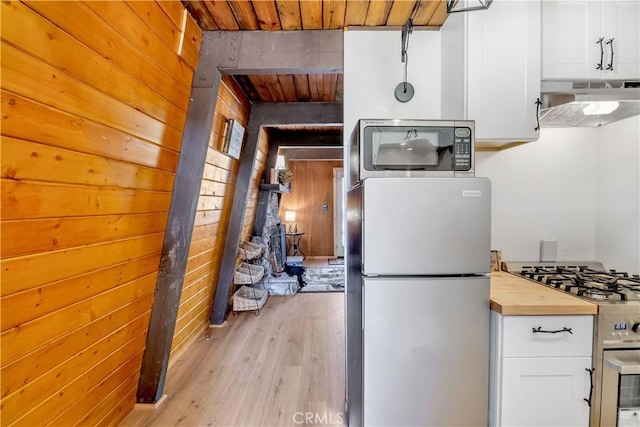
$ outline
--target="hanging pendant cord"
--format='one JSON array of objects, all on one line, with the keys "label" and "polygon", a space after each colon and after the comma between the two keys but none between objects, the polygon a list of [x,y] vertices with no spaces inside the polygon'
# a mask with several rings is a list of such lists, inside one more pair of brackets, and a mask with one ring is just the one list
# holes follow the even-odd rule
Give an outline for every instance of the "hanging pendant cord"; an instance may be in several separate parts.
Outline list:
[{"label": "hanging pendant cord", "polygon": [[413,30],[413,22],[411,17],[404,26],[402,30],[402,62],[404,62],[403,87],[404,92],[407,93],[408,71],[408,58],[409,36]]},{"label": "hanging pendant cord", "polygon": [[407,92],[407,88],[408,72],[408,52],[405,53],[404,72],[404,79],[403,77],[404,90],[405,94]]}]

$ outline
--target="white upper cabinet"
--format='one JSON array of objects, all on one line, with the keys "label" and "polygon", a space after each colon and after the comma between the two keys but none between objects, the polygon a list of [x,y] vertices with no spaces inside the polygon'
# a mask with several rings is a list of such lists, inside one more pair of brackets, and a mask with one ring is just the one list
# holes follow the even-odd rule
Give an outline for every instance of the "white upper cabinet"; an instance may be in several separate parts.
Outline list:
[{"label": "white upper cabinet", "polygon": [[640,0],[606,0],[602,1],[586,0],[544,0],[542,7],[542,78],[546,80],[611,79],[640,79]]},{"label": "white upper cabinet", "polygon": [[524,142],[538,139],[536,101],[540,95],[540,29],[541,7],[540,1],[517,1],[497,0],[486,10],[450,15],[442,31],[442,82],[442,113],[444,119],[459,118],[475,120],[477,147],[502,147],[512,142]]}]

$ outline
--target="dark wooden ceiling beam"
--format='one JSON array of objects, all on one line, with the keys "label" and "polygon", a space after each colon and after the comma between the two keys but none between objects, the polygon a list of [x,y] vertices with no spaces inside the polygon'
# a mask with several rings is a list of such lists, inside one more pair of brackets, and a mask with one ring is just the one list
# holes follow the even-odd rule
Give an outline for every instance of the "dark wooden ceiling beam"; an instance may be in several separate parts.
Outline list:
[{"label": "dark wooden ceiling beam", "polygon": [[[291,146],[291,147],[300,146],[320,146],[324,147],[329,146],[343,146],[343,140],[342,132],[334,130],[322,132],[314,131],[295,131],[275,129],[271,129],[269,134],[270,138],[270,147],[274,147],[276,150],[280,147]],[[267,161],[268,167],[273,167],[276,163],[270,164]]]},{"label": "dark wooden ceiling beam", "polygon": [[343,70],[343,30],[338,30],[304,31],[248,31],[232,32],[236,38],[227,50],[230,60],[236,63],[229,67],[220,68],[223,74],[245,74],[249,75],[260,74],[341,74]]}]

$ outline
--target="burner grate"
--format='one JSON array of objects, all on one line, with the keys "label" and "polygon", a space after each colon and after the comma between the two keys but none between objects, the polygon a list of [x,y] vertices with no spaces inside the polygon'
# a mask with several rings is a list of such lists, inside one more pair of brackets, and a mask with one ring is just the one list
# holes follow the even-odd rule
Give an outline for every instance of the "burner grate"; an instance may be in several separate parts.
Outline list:
[{"label": "burner grate", "polygon": [[593,269],[586,265],[577,264],[573,265],[525,265],[521,267],[520,275],[527,278],[575,295],[597,301],[628,301],[629,299],[640,300],[640,275],[631,275],[625,272],[618,272],[614,270],[606,271]]}]

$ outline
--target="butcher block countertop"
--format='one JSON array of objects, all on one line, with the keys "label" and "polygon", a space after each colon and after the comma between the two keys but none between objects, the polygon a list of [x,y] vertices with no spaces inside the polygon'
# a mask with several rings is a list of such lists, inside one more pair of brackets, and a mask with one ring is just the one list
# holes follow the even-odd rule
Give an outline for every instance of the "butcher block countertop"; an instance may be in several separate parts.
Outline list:
[{"label": "butcher block countertop", "polygon": [[491,300],[490,305],[491,309],[503,315],[562,315],[597,314],[597,305],[569,295],[506,272],[491,272]]}]

